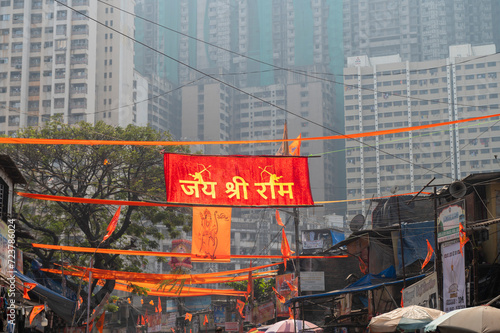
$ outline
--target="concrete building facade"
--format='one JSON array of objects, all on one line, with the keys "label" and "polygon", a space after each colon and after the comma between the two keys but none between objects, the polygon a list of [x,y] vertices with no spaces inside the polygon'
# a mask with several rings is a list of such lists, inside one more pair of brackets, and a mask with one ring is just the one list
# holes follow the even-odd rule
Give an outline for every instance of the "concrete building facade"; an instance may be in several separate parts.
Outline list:
[{"label": "concrete building facade", "polygon": [[[500,57],[496,54],[494,45],[475,47],[469,45],[451,46],[449,59],[421,62],[401,61],[399,56],[375,58],[361,57],[349,57],[347,67],[344,71],[346,87],[345,96],[345,134],[386,130],[445,122],[497,113],[500,101],[498,92]],[[370,200],[355,200],[391,195],[391,190],[397,186],[397,194],[418,191],[434,177],[441,183],[450,183],[473,173],[498,170],[498,161],[495,157],[500,151],[497,145],[500,128],[494,120],[449,125],[415,131],[378,135],[346,140],[346,163],[347,183],[346,198],[353,200],[348,203],[348,218],[360,213],[366,215]]]},{"label": "concrete building facade", "polygon": [[498,30],[495,30],[496,20],[494,14],[498,9],[497,1],[487,0],[420,0],[416,1],[406,0],[401,1],[391,0],[345,0],[343,4],[343,24],[344,50],[346,57],[365,55],[372,57],[386,56],[393,54],[400,54],[403,61],[422,61],[442,59],[449,57],[448,45],[470,44],[474,46],[494,43],[494,39],[498,39]]}]

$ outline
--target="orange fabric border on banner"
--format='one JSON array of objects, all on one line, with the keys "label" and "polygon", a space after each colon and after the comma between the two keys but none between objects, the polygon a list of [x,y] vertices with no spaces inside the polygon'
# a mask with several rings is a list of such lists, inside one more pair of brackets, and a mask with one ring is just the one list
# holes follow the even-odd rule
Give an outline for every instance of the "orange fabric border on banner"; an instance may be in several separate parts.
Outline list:
[{"label": "orange fabric border on banner", "polygon": [[166,153],[164,157],[164,167],[167,202],[213,206],[250,207],[262,206],[271,207],[279,207],[288,206],[305,207],[314,205],[310,187],[308,159],[306,157],[233,155],[229,156],[201,155],[194,155]]},{"label": "orange fabric border on banner", "polygon": [[[32,246],[36,248],[48,249],[73,252],[92,253],[121,254],[126,255],[151,256],[166,257],[185,257],[191,254],[181,253],[158,252],[148,251],[122,250],[118,249],[107,249],[79,247],[42,244],[32,243]],[[283,256],[275,255],[231,255],[231,259],[283,259]],[[334,256],[290,256],[289,259],[301,259],[308,258],[315,259],[321,258],[325,259],[338,258],[347,258],[349,255],[336,255]],[[240,270],[248,273],[248,268]],[[275,263],[268,267],[279,264],[280,263]]]},{"label": "orange fabric border on banner", "polygon": [[[262,143],[281,143],[284,141],[291,142],[298,139],[282,139],[264,140],[226,141],[134,141],[112,140],[83,140],[61,139],[29,138],[24,138],[2,137],[0,140],[0,144],[34,144],[57,145],[125,145],[148,146],[166,146],[199,145],[220,145]],[[343,134],[330,136],[303,138],[297,140],[301,141],[326,140],[345,139],[349,139],[373,136],[400,133],[433,128],[461,123],[487,119],[500,116],[500,114],[494,114],[477,117],[468,118],[452,121],[416,126],[398,128],[387,130],[375,131],[351,134]]]}]

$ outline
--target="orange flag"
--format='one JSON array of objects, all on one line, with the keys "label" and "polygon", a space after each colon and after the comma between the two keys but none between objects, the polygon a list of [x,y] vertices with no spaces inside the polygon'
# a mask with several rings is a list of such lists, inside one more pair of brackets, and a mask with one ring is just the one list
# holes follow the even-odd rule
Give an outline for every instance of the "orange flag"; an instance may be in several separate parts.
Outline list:
[{"label": "orange flag", "polygon": [[23,298],[30,300],[29,295],[28,297],[28,292],[36,287],[38,285],[35,283],[30,283],[24,282],[23,285],[24,289]]},{"label": "orange flag", "polygon": [[107,228],[107,234],[104,236],[103,241],[103,242],[108,239],[116,228],[117,224],[120,214],[121,206],[119,206],[113,217],[110,222]]},{"label": "orange flag", "polygon": [[459,237],[460,247],[460,251],[463,257],[463,248],[465,245],[469,240],[469,239],[467,236],[462,224],[460,222],[459,225]]},{"label": "orange flag", "polygon": [[368,265],[360,258],[362,257],[358,257],[360,271],[365,275],[368,273]]},{"label": "orange flag", "polygon": [[[300,152],[301,140],[294,140],[289,146],[289,151],[290,155],[295,156],[300,156]],[[301,134],[298,135],[297,139],[301,139]]]},{"label": "orange flag", "polygon": [[29,317],[30,326],[31,325],[33,320],[40,312],[44,310],[44,305],[38,305],[33,307]]},{"label": "orange flag", "polygon": [[286,301],[286,299],[280,294],[279,293],[273,286],[272,288],[274,292],[275,292],[276,296],[280,302],[284,304]]},{"label": "orange flag", "polygon": [[[291,291],[297,291],[297,287],[289,282],[290,281],[285,281],[289,287]],[[292,317],[291,319],[293,319]]]},{"label": "orange flag", "polygon": [[141,325],[145,326],[143,325],[145,325],[145,321],[144,316],[141,315]]},{"label": "orange flag", "polygon": [[286,271],[287,262],[287,259],[294,253],[290,248],[285,232],[284,227],[282,230],[282,236],[281,251],[284,261],[284,267]]},{"label": "orange flag", "polygon": [[204,322],[203,320],[203,325],[209,324],[207,323],[209,322],[206,314],[205,313]]},{"label": "orange flag", "polygon": [[434,252],[434,251],[428,240],[429,239],[426,239],[427,245],[427,249],[428,251],[425,259],[422,265],[421,269],[423,269],[427,264],[430,260]]},{"label": "orange flag", "polygon": [[193,256],[191,261],[222,261],[229,262],[231,253],[231,215],[232,209],[219,207],[193,207],[192,242],[191,252]]},{"label": "orange flag", "polygon": [[[276,153],[278,156],[288,155],[289,147],[289,143],[288,141],[284,141]],[[283,135],[283,140],[287,140],[288,139],[287,124],[285,120]]]},{"label": "orange flag", "polygon": [[192,314],[188,313],[186,313],[185,316],[185,320],[187,320],[191,321],[192,319]]},{"label": "orange flag", "polygon": [[237,300],[237,303],[236,308],[240,314],[243,319],[245,318],[245,317],[243,313],[244,308],[245,304],[243,301],[239,300]]},{"label": "orange flag", "polygon": [[289,319],[293,319],[292,320],[294,319],[294,315],[291,307],[287,308],[289,309]]},{"label": "orange flag", "polygon": [[103,332],[103,328],[105,319],[105,313],[103,313],[99,319],[96,325],[97,330],[98,328],[99,333],[102,333]]},{"label": "orange flag", "polygon": [[158,296],[158,312],[160,312],[161,314],[162,310],[160,296]]},{"label": "orange flag", "polygon": [[401,291],[401,301],[400,305],[402,309],[404,306],[404,299],[403,297],[404,293],[403,295],[404,287]]},{"label": "orange flag", "polygon": [[278,225],[285,227],[283,226],[285,226],[282,221],[278,210],[276,210],[276,218]]}]

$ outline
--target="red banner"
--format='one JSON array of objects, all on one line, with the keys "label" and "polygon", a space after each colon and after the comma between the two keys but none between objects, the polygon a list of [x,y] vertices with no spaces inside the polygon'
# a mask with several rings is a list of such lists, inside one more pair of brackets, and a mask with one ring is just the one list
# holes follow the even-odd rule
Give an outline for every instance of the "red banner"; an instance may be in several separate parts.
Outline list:
[{"label": "red banner", "polygon": [[311,193],[309,178],[308,159],[303,157],[245,156],[214,156],[198,155],[164,154],[165,178],[168,203],[184,203],[198,205],[236,206],[310,206],[314,204]]}]

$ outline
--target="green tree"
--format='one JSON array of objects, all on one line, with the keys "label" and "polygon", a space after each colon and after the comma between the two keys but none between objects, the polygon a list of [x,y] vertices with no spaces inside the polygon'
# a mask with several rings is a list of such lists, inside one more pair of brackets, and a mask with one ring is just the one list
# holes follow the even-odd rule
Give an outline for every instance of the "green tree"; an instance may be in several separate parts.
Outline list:
[{"label": "green tree", "polygon": [[[162,152],[188,152],[181,146],[118,146],[96,145],[2,145],[0,152],[11,156],[27,180],[26,192],[84,198],[158,202],[165,200],[165,193]],[[30,230],[38,243],[107,248],[149,250],[158,247],[158,240],[166,236],[175,238],[181,229],[190,230],[187,218],[190,211],[186,208],[123,206],[116,230],[105,242],[101,243],[107,227],[117,208],[113,206],[35,200],[20,198],[15,206],[15,216]],[[129,126],[125,128],[109,126],[100,121],[96,124],[80,123],[70,126],[54,118],[39,128],[20,129],[15,136],[23,138],[41,138],[99,140],[172,141],[169,133],[156,131],[148,127]],[[139,271],[144,259],[140,257],[120,257],[96,253],[93,267],[105,269]],[[33,249],[26,244],[23,250],[35,253],[46,268],[52,262],[61,260],[59,252]],[[64,253],[64,260],[74,265],[89,266],[89,256]],[[103,289],[93,295],[91,305],[96,306],[106,293],[114,290],[114,280],[107,280]],[[161,224],[166,227],[167,235],[162,234],[156,227]]]},{"label": "green tree", "polygon": [[[274,295],[272,288],[275,284],[275,278],[261,278],[259,279],[255,279],[251,282],[253,282],[253,286],[254,298],[257,303],[262,303],[271,299]],[[236,290],[243,291],[247,291],[248,281],[242,281],[238,282],[230,282],[226,284]]]}]

